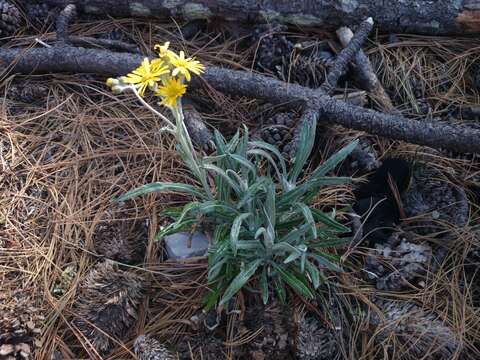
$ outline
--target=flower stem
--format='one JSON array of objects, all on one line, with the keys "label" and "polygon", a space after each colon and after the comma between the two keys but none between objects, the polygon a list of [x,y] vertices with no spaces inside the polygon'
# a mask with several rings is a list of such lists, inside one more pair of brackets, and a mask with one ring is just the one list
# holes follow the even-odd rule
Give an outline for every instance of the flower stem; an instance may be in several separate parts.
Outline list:
[{"label": "flower stem", "polygon": [[151,111],[158,116],[170,126],[172,131],[175,132],[176,130],[176,126],[166,117],[162,114],[156,110],[141,97],[136,88],[132,86],[131,88],[134,93],[140,102],[147,108]]},{"label": "flower stem", "polygon": [[198,158],[189,134],[184,122],[184,118],[183,111],[180,101],[179,101],[176,107],[171,109],[173,114],[176,119],[177,127],[177,140],[182,148],[185,154],[189,159],[189,164],[192,172],[194,172],[197,177],[200,181],[207,195],[211,199],[213,199],[213,195],[211,192],[210,186],[208,184],[207,175],[205,171],[201,166],[201,164]]}]

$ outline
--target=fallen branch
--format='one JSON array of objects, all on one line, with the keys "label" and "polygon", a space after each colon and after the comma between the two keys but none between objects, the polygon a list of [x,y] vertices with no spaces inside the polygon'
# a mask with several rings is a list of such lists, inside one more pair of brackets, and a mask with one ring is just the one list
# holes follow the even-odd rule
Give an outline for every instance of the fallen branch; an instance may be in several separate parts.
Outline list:
[{"label": "fallen branch", "polygon": [[[238,95],[259,99],[293,108],[303,107],[318,110],[319,119],[376,135],[432,147],[449,149],[459,152],[480,152],[480,131],[462,127],[449,125],[436,121],[420,121],[408,119],[396,114],[385,114],[353,105],[336,99],[316,90],[294,84],[290,84],[268,77],[250,72],[225,69],[214,66],[208,66],[201,79],[197,78],[190,84],[195,87],[203,87],[205,82],[217,90],[230,95]],[[24,49],[0,49],[0,64],[12,71],[26,74],[35,73],[81,72],[99,74],[107,76],[117,76],[126,74],[141,63],[143,56],[134,54],[120,53],[103,50],[63,46],[59,47]]]},{"label": "fallen branch", "polygon": [[69,41],[73,44],[80,47],[96,47],[103,48],[125,52],[136,53],[138,54],[141,53],[137,45],[127,43],[123,41],[117,40],[96,38],[92,37],[81,36],[69,35]]},{"label": "fallen branch", "polygon": [[[379,106],[384,111],[390,113],[395,112],[395,109],[389,96],[386,92],[378,78],[373,68],[369,59],[363,50],[359,49],[354,58],[354,63],[355,77],[358,84],[361,88],[369,92],[372,98]],[[344,48],[348,45],[354,36],[353,32],[347,27],[342,27],[337,30],[337,35]]]},{"label": "fallen branch", "polygon": [[357,32],[348,43],[346,47],[337,55],[335,61],[331,67],[323,85],[320,87],[320,91],[328,95],[333,93],[340,77],[345,73],[349,63],[361,49],[361,47],[367,38],[373,27],[373,18],[368,18],[367,20],[362,22]]},{"label": "fallen branch", "polygon": [[73,4],[68,4],[60,13],[57,19],[56,23],[56,27],[57,41],[63,43],[69,43],[69,31],[68,31],[70,23],[75,19],[76,15],[76,6]]},{"label": "fallen branch", "polygon": [[339,27],[355,23],[360,19],[372,16],[377,22],[379,28],[382,32],[441,34],[453,34],[479,32],[480,28],[479,17],[480,9],[478,0],[404,0],[400,1],[344,0],[264,0],[260,1],[246,0],[102,0],[42,0],[43,3],[64,7],[68,4],[75,3],[80,11],[90,14],[118,17],[182,17],[187,20],[204,19],[224,19],[243,22],[280,22],[303,26],[312,26],[335,30]]}]

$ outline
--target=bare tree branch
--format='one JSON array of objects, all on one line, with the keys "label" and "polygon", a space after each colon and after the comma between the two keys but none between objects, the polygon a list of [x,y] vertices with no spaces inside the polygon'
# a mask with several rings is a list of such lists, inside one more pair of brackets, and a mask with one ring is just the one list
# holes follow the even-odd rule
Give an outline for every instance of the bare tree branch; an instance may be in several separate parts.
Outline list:
[{"label": "bare tree branch", "polygon": [[[446,124],[437,121],[417,120],[408,119],[396,114],[386,114],[352,105],[320,93],[316,90],[294,84],[290,84],[265,76],[249,72],[226,69],[209,65],[201,78],[193,78],[191,85],[195,87],[201,87],[205,81],[214,88],[227,94],[244,96],[284,104],[292,108],[304,105],[319,111],[321,120],[342,125],[348,128],[365,131],[375,135],[432,147],[449,149],[459,152],[480,152],[480,131]],[[73,47],[52,47],[50,48],[18,49],[0,49],[0,64],[14,72],[29,74],[38,73],[78,72],[100,74],[107,76],[117,76],[126,74],[139,65],[143,59],[141,55],[111,52],[106,50],[88,49]]]}]

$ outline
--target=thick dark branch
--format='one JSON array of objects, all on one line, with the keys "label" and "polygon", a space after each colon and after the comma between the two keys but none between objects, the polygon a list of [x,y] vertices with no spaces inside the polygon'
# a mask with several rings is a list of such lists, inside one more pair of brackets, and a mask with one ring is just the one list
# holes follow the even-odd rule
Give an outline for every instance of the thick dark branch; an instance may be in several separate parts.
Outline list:
[{"label": "thick dark branch", "polygon": [[80,47],[96,47],[105,48],[110,50],[114,50],[135,53],[140,53],[140,50],[137,45],[124,42],[125,41],[89,37],[70,35],[68,40],[73,44]]},{"label": "thick dark branch", "polygon": [[[355,80],[361,88],[369,92],[374,101],[378,104],[383,111],[390,113],[394,112],[395,109],[389,96],[386,92],[378,78],[373,68],[369,59],[363,50],[359,49],[354,58],[354,62]],[[347,27],[343,27],[337,30],[337,34],[343,46],[347,47],[354,35],[352,31]]]},{"label": "thick dark branch", "polygon": [[330,69],[330,70],[324,83],[319,89],[326,94],[330,94],[334,91],[340,77],[345,74],[348,65],[358,52],[367,38],[373,27],[373,18],[369,18],[361,23],[358,30],[346,47],[339,53]]},{"label": "thick dark branch", "polygon": [[56,26],[57,41],[64,43],[68,43],[69,39],[69,31],[68,33],[69,24],[73,21],[76,16],[76,7],[74,4],[70,4],[65,6],[65,7],[60,13],[57,19]]},{"label": "thick dark branch", "polygon": [[303,26],[312,26],[335,30],[342,26],[347,26],[356,23],[360,20],[372,15],[381,31],[403,33],[408,32],[434,34],[448,34],[474,32],[479,32],[480,28],[480,0],[399,0],[383,1],[361,0],[227,0],[222,0],[43,0],[42,2],[63,7],[71,2],[75,3],[80,11],[91,14],[118,17],[182,17],[188,20],[201,19],[224,19],[247,22],[280,22]]},{"label": "thick dark branch", "polygon": [[[432,147],[445,148],[460,152],[480,152],[480,131],[466,129],[462,127],[446,125],[440,122],[410,120],[398,115],[388,115],[349,104],[326,95],[321,95],[317,90],[283,82],[272,78],[248,72],[225,69],[209,65],[201,79],[195,78],[191,84],[196,87],[203,86],[203,80],[214,88],[227,94],[245,96],[275,103],[288,104],[293,107],[302,104],[320,111],[320,119],[343,125],[349,128],[366,131],[372,134]],[[0,64],[15,72],[26,73],[86,72],[116,76],[128,73],[142,61],[143,56],[134,54],[118,53],[102,50],[67,47],[53,48],[23,49],[0,49]]]}]

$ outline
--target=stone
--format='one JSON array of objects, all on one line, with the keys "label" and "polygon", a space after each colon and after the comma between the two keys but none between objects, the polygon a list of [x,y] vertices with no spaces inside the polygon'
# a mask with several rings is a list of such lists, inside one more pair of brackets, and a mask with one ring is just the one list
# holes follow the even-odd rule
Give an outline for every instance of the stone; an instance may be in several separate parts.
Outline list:
[{"label": "stone", "polygon": [[193,234],[186,232],[180,232],[175,234],[167,236],[164,238],[166,250],[168,255],[168,259],[185,259],[198,256],[204,256],[208,249],[209,242],[207,237],[203,234],[198,232],[194,232]]},{"label": "stone", "polygon": [[10,344],[5,344],[0,346],[0,356],[5,356],[13,353],[14,351],[14,346]]}]

